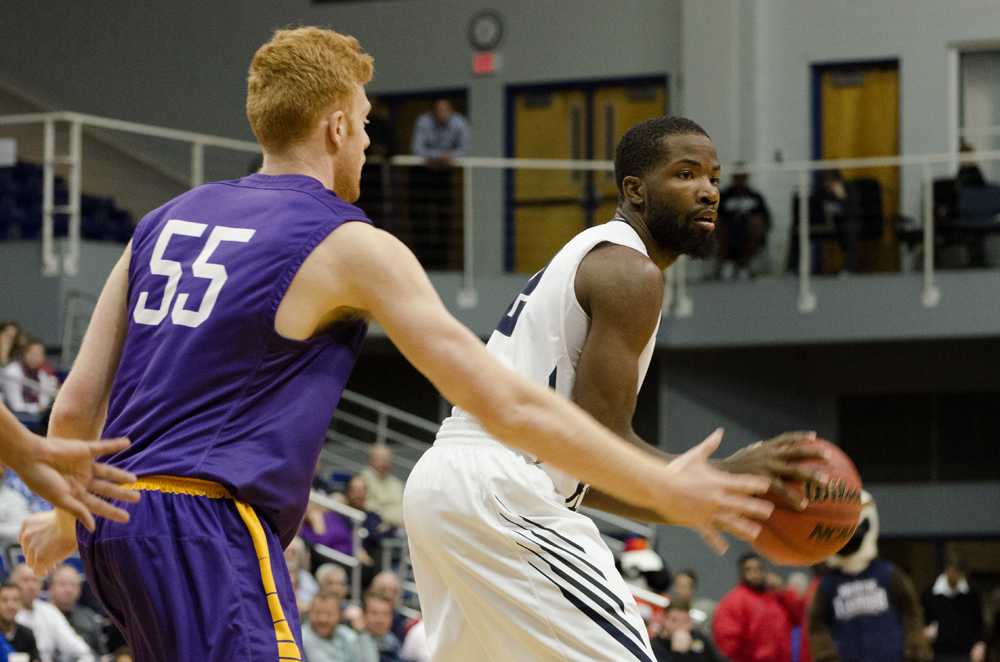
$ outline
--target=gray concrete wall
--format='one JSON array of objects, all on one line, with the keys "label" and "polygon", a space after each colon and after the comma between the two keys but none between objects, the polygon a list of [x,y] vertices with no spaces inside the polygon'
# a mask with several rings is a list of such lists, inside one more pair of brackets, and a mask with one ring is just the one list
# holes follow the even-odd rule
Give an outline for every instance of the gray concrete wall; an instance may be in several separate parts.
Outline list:
[{"label": "gray concrete wall", "polygon": [[[680,69],[680,0],[573,0],[500,0],[489,5],[503,16],[505,36],[499,51],[502,61],[498,74],[478,79],[471,74],[472,49],[466,37],[468,20],[484,6],[459,0],[319,4],[306,1],[221,0],[208,3],[189,0],[151,5],[117,0],[92,4],[61,0],[45,3],[20,2],[0,27],[0,77],[54,107],[238,138],[251,138],[243,113],[246,68],[256,47],[277,27],[293,24],[322,24],[356,36],[376,60],[376,74],[369,89],[374,92],[399,92],[449,88],[467,88],[474,155],[504,155],[504,90],[508,84],[671,74],[671,81]],[[488,272],[502,271],[503,241],[503,178],[499,171],[482,171],[475,177],[476,261]],[[188,172],[187,151],[159,144],[154,154],[173,171]],[[227,178],[242,175],[243,160],[223,162],[215,176]],[[116,137],[136,149],[149,150],[149,142]]]}]

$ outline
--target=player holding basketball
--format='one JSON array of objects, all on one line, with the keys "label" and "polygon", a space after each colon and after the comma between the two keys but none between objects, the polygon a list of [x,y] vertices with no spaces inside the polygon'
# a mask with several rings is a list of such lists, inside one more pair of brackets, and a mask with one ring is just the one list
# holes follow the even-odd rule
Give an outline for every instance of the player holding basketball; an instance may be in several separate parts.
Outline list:
[{"label": "player holding basketball", "polygon": [[378,322],[401,351],[447,398],[475,416],[491,435],[658,515],[718,536],[721,529],[751,540],[774,506],[752,496],[768,489],[767,479],[721,472],[706,462],[719,443],[715,435],[670,464],[652,457],[617,437],[562,397],[511,372],[447,312],[413,255],[393,237],[372,227],[362,211],[348,203],[357,199],[367,137],[363,124],[370,107],[362,87],[372,76],[372,61],[353,38],[314,28],[280,31],[254,55],[248,79],[247,115],[264,152],[262,172],[234,181],[202,185],[146,215],[104,287],[76,362],[53,408],[52,431],[65,436],[129,435],[134,444],[112,462],[141,476],[135,487],[144,492],[127,525],[101,520],[95,533],[78,530],[63,512],[30,517],[21,536],[29,563],[44,571],[79,545],[92,586],[128,640],[137,662],[295,660],[301,657],[295,598],[281,552],[299,527],[325,431],[355,359],[369,316]]},{"label": "player holding basketball", "polygon": [[[527,456],[500,443],[459,404],[443,423],[433,448],[422,456],[409,477],[404,497],[404,518],[433,659],[437,662],[480,660],[653,660],[646,629],[632,597],[593,521],[574,510],[580,503],[649,522],[684,523],[624,502],[629,492],[590,487],[540,456]],[[615,171],[620,203],[614,220],[579,233],[531,278],[501,320],[486,348],[515,371],[568,397],[600,421],[653,456],[658,452],[636,436],[631,426],[637,394],[649,365],[661,316],[664,271],[682,254],[699,256],[708,252],[717,214],[720,168],[714,145],[703,129],[688,119],[660,117],[638,125],[627,132],[616,150]],[[804,497],[787,489],[780,480],[824,479],[816,473],[795,468],[796,461],[824,456],[796,445],[810,433],[787,433],[773,440],[744,449],[721,463],[729,471],[765,474],[773,480],[775,491],[797,508],[805,507]],[[725,544],[711,531],[707,540],[719,550]]]}]

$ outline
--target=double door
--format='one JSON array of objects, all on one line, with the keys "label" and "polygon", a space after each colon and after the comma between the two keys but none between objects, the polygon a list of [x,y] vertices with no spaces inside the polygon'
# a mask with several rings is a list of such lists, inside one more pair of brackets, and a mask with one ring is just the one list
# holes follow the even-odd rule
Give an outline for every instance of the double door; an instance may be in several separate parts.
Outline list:
[{"label": "double door", "polygon": [[[664,114],[667,106],[666,78],[635,81],[513,88],[508,98],[511,115],[511,136],[509,156],[517,158],[613,160],[616,145],[626,131],[641,121]],[[522,273],[533,273],[543,266],[559,248],[582,229],[612,218],[617,202],[617,189],[612,172],[576,170],[538,170],[516,169],[510,174],[508,204],[510,222],[507,255],[507,270]]]}]

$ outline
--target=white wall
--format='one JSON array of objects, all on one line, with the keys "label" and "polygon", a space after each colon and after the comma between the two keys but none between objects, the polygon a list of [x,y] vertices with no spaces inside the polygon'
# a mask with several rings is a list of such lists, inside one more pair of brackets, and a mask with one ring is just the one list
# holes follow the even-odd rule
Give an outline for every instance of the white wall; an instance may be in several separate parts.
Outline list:
[{"label": "white wall", "polygon": [[[683,79],[686,113],[705,122],[717,140],[723,160],[772,161],[779,150],[786,160],[811,159],[811,64],[845,61],[898,59],[900,64],[901,151],[907,155],[952,150],[950,125],[957,120],[948,102],[950,46],[1000,40],[1000,3],[995,0],[710,0],[685,0],[683,6]],[[777,221],[771,240],[782,255],[787,235],[792,177],[758,177],[756,185],[767,193]],[[916,170],[903,173],[903,210],[910,215],[920,214],[920,186]],[[734,108],[741,119],[741,134],[731,139],[730,118]],[[739,66],[727,64],[735,56]]]}]

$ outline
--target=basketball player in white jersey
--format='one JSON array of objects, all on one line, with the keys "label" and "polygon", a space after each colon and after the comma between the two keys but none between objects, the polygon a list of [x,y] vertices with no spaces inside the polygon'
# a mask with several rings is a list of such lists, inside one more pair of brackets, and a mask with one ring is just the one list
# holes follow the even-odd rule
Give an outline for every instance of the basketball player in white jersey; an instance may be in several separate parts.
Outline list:
[{"label": "basketball player in white jersey", "polygon": [[[474,417],[457,407],[439,431],[434,447],[421,458],[409,477],[404,496],[404,516],[421,603],[434,662],[654,660],[641,616],[592,520],[574,510],[581,504],[651,522],[678,523],[622,502],[628,495],[592,491],[573,477],[495,440]],[[664,271],[682,254],[703,255],[709,250],[719,198],[719,164],[713,143],[701,127],[683,118],[655,118],[630,129],[618,146],[614,167],[621,200],[614,220],[579,233],[527,282],[488,341],[487,349],[513,370],[572,399],[598,420],[653,455],[659,453],[636,436],[631,425],[638,391],[648,368],[660,322]],[[782,479],[824,478],[792,466],[795,460],[817,456],[795,443],[812,433],[788,433],[769,442],[754,445],[719,463],[730,472],[767,474],[777,493],[801,508],[804,500],[782,484]],[[720,552],[725,546],[716,533],[705,537]]]}]

